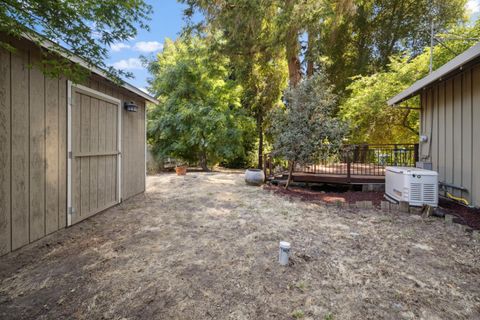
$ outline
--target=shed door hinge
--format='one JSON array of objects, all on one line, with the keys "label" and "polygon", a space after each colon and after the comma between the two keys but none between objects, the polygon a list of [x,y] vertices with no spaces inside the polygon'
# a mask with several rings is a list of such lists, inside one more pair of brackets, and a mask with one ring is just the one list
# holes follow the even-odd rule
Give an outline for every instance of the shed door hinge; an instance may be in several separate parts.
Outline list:
[{"label": "shed door hinge", "polygon": [[75,208],[71,207],[69,207],[68,210],[69,215],[74,215],[76,212]]},{"label": "shed door hinge", "polygon": [[72,156],[72,151],[69,151],[68,154],[68,158],[70,159],[74,158]]}]

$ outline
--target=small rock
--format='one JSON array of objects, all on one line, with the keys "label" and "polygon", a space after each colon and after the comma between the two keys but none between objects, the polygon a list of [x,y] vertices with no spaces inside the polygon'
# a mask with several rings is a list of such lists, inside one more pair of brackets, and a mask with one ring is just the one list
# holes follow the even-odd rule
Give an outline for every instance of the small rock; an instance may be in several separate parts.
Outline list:
[{"label": "small rock", "polygon": [[402,312],[401,315],[403,319],[413,319],[415,318],[415,314],[412,312],[410,311],[406,311],[408,312]]},{"label": "small rock", "polygon": [[392,302],[392,307],[395,309],[399,310],[403,309],[403,305],[401,303],[395,302],[393,304]]},{"label": "small rock", "polygon": [[313,302],[313,301],[312,297],[307,297],[304,304],[306,306],[304,307],[308,307],[312,306]]},{"label": "small rock", "polygon": [[356,204],[356,208],[361,209],[365,208],[364,201],[357,201]]},{"label": "small rock", "polygon": [[363,202],[364,208],[368,209],[372,209],[373,207],[373,202],[371,201],[365,201]]},{"label": "small rock", "polygon": [[472,238],[478,240],[480,240],[480,231],[478,230],[473,230],[472,233]]},{"label": "small rock", "polygon": [[410,206],[408,202],[404,201],[400,201],[399,206],[399,211],[401,212],[408,213],[410,210]]},{"label": "small rock", "polygon": [[427,251],[432,251],[433,249],[429,246],[424,244],[416,243],[417,244],[412,245],[416,248]]},{"label": "small rock", "polygon": [[384,211],[389,211],[390,209],[390,202],[386,201],[381,201],[381,210]]},{"label": "small rock", "polygon": [[450,224],[454,223],[453,222],[453,215],[447,214],[445,214],[445,223]]}]

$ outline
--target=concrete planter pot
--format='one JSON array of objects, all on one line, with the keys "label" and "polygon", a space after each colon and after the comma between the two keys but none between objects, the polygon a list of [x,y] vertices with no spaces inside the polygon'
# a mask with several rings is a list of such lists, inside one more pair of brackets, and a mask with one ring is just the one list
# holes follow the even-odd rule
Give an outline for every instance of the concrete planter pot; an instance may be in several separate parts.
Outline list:
[{"label": "concrete planter pot", "polygon": [[246,184],[258,186],[263,184],[265,180],[265,176],[263,171],[259,169],[247,169],[245,173],[245,180]]}]

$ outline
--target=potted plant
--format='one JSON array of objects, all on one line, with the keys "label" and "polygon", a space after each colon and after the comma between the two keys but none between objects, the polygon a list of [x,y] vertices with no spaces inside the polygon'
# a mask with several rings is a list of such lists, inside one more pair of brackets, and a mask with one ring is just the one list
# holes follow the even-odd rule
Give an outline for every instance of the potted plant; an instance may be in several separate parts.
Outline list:
[{"label": "potted plant", "polygon": [[175,168],[176,174],[180,176],[185,175],[186,175],[187,171],[187,167],[186,164],[182,163],[178,163]]}]

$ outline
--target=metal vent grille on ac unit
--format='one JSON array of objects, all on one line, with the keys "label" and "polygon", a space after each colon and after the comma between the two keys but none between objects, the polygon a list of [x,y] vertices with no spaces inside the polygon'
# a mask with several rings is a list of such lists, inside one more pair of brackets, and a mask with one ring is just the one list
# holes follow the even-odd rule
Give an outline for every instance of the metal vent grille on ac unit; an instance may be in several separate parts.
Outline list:
[{"label": "metal vent grille on ac unit", "polygon": [[429,202],[434,202],[436,201],[437,193],[437,189],[435,184],[424,184],[423,187],[423,201],[428,203]]},{"label": "metal vent grille on ac unit", "polygon": [[422,184],[420,183],[411,183],[410,186],[410,200],[413,201],[422,201]]}]

